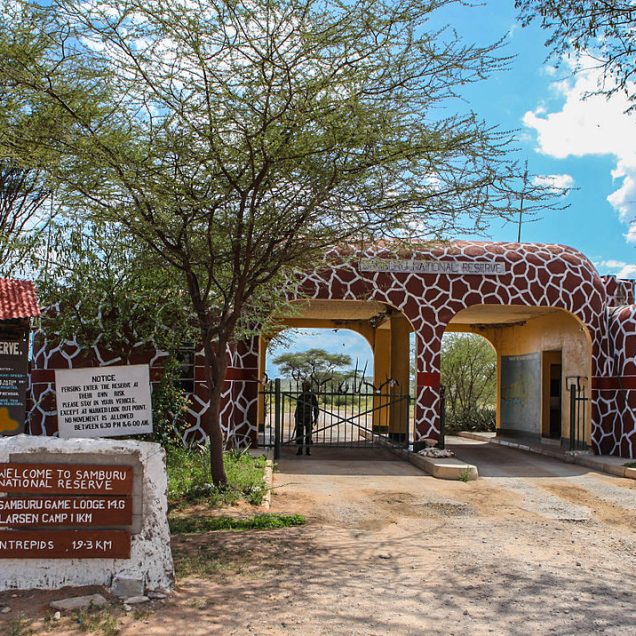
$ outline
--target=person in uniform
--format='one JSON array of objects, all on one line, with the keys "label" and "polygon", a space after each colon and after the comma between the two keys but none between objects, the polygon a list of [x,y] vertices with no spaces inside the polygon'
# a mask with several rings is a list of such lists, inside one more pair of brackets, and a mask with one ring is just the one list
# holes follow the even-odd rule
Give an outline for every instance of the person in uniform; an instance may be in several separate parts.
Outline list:
[{"label": "person in uniform", "polygon": [[306,455],[310,455],[310,447],[313,443],[312,438],[312,431],[313,425],[318,421],[319,409],[317,397],[311,389],[310,382],[305,380],[301,386],[301,392],[298,397],[294,415],[296,431],[296,443],[298,446],[297,455],[302,455],[304,443]]}]

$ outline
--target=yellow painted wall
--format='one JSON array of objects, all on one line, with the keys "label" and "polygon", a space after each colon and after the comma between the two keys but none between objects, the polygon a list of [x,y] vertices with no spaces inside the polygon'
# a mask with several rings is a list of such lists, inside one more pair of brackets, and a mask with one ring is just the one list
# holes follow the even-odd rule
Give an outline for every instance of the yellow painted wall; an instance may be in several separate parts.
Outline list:
[{"label": "yellow painted wall", "polygon": [[[561,436],[567,438],[569,434],[569,394],[565,381],[567,377],[582,376],[589,392],[592,363],[591,341],[585,327],[569,314],[560,310],[555,311],[529,320],[523,324],[511,326],[488,326],[475,331],[492,342],[498,354],[498,367],[501,368],[501,356],[521,355],[536,352],[561,352],[562,374],[562,385]],[[549,416],[548,396],[546,386],[549,382],[549,376],[545,378],[545,373],[549,373],[549,369],[546,365],[550,359],[544,357],[542,379],[541,379],[543,395],[541,412],[545,423],[546,409]],[[587,404],[585,439],[590,440],[591,403]],[[500,388],[498,385],[497,408],[497,426],[500,427]],[[541,428],[545,426],[542,421]]]}]

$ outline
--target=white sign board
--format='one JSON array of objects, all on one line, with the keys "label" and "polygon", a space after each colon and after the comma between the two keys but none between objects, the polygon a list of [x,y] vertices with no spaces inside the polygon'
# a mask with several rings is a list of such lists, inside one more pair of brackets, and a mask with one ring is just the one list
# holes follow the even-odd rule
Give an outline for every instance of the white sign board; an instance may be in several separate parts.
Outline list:
[{"label": "white sign board", "polygon": [[85,438],[119,436],[148,433],[153,431],[149,373],[149,365],[131,365],[127,366],[98,367],[55,371],[59,437],[65,438],[81,437]]},{"label": "white sign board", "polygon": [[397,260],[382,258],[367,258],[359,260],[359,271],[376,272],[407,272],[427,274],[464,275],[498,276],[508,272],[508,264],[503,262],[490,262],[427,260]]}]

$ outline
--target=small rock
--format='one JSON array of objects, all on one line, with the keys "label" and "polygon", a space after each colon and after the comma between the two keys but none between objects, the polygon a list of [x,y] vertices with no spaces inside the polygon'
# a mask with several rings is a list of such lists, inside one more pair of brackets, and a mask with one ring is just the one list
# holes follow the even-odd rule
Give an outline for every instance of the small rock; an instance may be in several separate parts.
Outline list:
[{"label": "small rock", "polygon": [[582,566],[581,562],[577,561],[576,564],[577,567],[581,567]]},{"label": "small rock", "polygon": [[11,607],[7,606],[4,606],[0,611],[0,613],[5,614],[9,613],[11,611]]},{"label": "small rock", "polygon": [[102,606],[108,603],[106,599],[101,594],[95,594],[91,595],[74,597],[53,601],[49,604],[51,608],[57,610],[73,610],[85,608],[92,606]]},{"label": "small rock", "polygon": [[463,615],[467,616],[468,614],[469,616],[469,612],[468,610],[464,610]]},{"label": "small rock", "polygon": [[18,596],[18,594],[11,594],[11,598],[17,598]]},{"label": "small rock", "polygon": [[140,596],[135,596],[127,598],[125,601],[126,604],[129,605],[139,604],[147,602],[150,600],[148,596],[138,595]]},{"label": "small rock", "polygon": [[391,559],[392,557],[392,555],[388,553],[379,553],[378,556],[378,558],[383,559]]},{"label": "small rock", "polygon": [[132,610],[132,607],[130,605],[126,604],[124,604],[123,607],[124,611],[128,612]]},{"label": "small rock", "polygon": [[61,619],[61,613],[60,611],[56,611],[53,615],[53,620],[57,621]]},{"label": "small rock", "polygon": [[166,599],[167,598],[167,594],[161,592],[155,591],[150,591],[146,593],[146,596],[151,599],[158,600]]},{"label": "small rock", "polygon": [[114,577],[111,589],[112,594],[120,598],[126,598],[139,596],[144,594],[144,583],[142,578],[124,577]]}]

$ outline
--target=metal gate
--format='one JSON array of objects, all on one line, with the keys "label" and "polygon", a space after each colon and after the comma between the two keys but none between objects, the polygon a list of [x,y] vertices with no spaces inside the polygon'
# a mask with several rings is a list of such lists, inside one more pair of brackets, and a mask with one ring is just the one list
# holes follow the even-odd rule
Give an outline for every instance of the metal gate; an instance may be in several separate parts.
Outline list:
[{"label": "metal gate", "polygon": [[[402,393],[396,382],[390,380],[377,387],[367,382],[337,382],[327,381],[310,383],[310,391],[315,397],[315,405],[309,408],[316,411],[317,417],[312,427],[311,446],[348,448],[372,447],[384,442],[407,447],[410,441],[410,401],[408,393]],[[308,395],[303,390],[302,382],[277,379],[265,384],[260,394],[264,404],[264,420],[259,426],[259,445],[274,448],[275,459],[280,457],[281,448],[295,447],[300,440],[297,436],[296,413],[311,398],[301,397]]]}]

